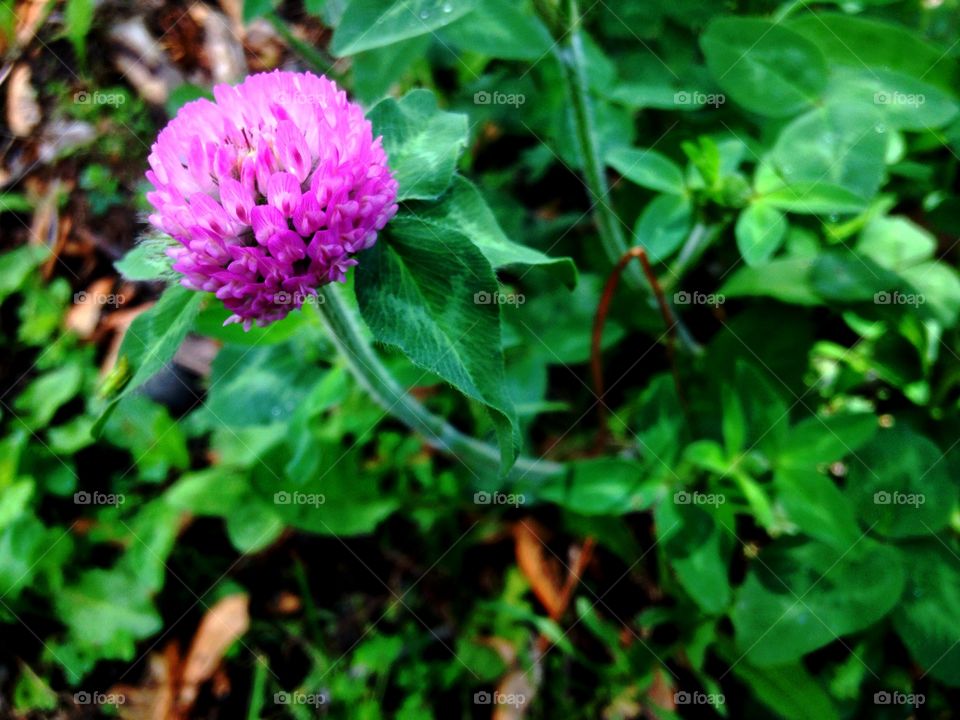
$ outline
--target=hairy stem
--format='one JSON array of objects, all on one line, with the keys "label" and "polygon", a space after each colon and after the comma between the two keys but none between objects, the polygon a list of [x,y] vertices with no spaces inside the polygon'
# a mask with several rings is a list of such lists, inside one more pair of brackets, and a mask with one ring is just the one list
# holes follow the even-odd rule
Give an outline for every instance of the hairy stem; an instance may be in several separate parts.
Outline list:
[{"label": "hairy stem", "polygon": [[[384,410],[412,430],[423,436],[429,445],[458,458],[475,472],[482,473],[481,478],[496,477],[499,471],[500,453],[498,448],[461,432],[441,418],[430,412],[401,386],[384,365],[363,333],[360,321],[353,309],[345,302],[338,286],[330,284],[318,290],[321,301],[318,305],[321,318],[332,341],[344,359],[350,372],[358,382]],[[564,472],[564,465],[552,461],[522,457],[517,460],[507,479],[517,482],[521,479],[533,484]]]}]

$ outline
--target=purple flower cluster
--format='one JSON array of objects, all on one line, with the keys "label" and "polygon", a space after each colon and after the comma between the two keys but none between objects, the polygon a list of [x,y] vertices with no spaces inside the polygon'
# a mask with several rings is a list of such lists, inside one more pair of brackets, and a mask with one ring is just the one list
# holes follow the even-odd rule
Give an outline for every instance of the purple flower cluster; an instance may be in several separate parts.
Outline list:
[{"label": "purple flower cluster", "polygon": [[397,182],[389,170],[386,154],[360,108],[331,80],[308,73],[275,72],[252,75],[236,86],[222,85],[214,88],[215,103],[204,99],[185,104],[157,138],[150,155],[147,178],[155,189],[146,196],[155,209],[149,222],[181,243],[168,251],[185,287],[215,293],[234,314],[226,322],[265,325],[284,317],[325,283],[344,280],[347,268],[357,263],[352,255],[374,245],[377,234],[396,213]]}]

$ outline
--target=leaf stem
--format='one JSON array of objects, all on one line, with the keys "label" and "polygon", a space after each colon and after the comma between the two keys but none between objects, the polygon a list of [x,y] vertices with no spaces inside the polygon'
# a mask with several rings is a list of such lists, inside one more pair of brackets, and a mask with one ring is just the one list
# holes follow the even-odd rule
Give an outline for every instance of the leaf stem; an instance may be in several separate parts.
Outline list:
[{"label": "leaf stem", "polygon": [[[422,435],[430,446],[453,455],[474,471],[482,473],[481,480],[499,476],[500,452],[498,448],[461,432],[441,418],[433,414],[407,392],[383,364],[365,335],[358,315],[345,301],[338,286],[332,284],[319,288],[319,313],[332,341],[342,356],[350,372],[375,401],[391,415],[412,430]],[[520,457],[506,479],[516,482],[523,478],[533,484],[564,473],[565,465],[548,460]]]}]

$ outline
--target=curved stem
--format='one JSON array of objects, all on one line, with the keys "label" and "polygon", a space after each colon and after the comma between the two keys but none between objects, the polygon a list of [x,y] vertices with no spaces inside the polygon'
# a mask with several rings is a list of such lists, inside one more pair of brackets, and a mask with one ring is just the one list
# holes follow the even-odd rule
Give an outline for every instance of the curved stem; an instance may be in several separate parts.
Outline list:
[{"label": "curved stem", "polygon": [[[384,365],[364,335],[357,315],[344,300],[338,286],[331,284],[319,289],[319,313],[332,341],[344,359],[351,374],[381,407],[409,428],[422,435],[432,447],[455,456],[473,470],[496,476],[499,471],[500,453],[498,448],[461,432],[441,418],[433,414],[408,393]],[[564,465],[552,461],[520,457],[507,478],[516,482],[523,478],[532,484],[564,473]]]}]

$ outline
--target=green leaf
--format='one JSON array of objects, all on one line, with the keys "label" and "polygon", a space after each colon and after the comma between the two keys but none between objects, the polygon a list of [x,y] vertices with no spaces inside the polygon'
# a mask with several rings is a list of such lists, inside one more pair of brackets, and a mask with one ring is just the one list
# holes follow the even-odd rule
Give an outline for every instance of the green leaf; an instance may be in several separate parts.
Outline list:
[{"label": "green leaf", "polygon": [[866,201],[854,192],[833,184],[814,181],[812,182],[794,182],[789,185],[779,185],[764,192],[760,198],[766,205],[784,211],[802,214],[846,214],[858,212],[864,209]]},{"label": "green leaf", "polygon": [[539,251],[512,241],[504,233],[490,208],[475,185],[461,176],[456,175],[447,193],[436,203],[409,203],[410,215],[402,213],[394,219],[391,228],[401,228],[412,219],[415,225],[430,226],[440,238],[451,232],[459,233],[470,239],[495,269],[540,266],[553,273],[568,287],[575,287],[577,280],[577,269],[571,258],[552,258]]},{"label": "green leaf", "polygon": [[850,461],[846,493],[856,507],[863,523],[875,532],[889,537],[900,538],[924,536],[947,527],[958,498],[958,491],[945,459],[937,446],[929,440],[907,428],[897,427],[881,432]]},{"label": "green leaf", "polygon": [[863,199],[870,199],[876,194],[884,177],[888,129],[884,129],[880,112],[874,107],[840,104],[818,107],[795,119],[782,130],[773,149],[772,157],[783,179],[791,186],[808,183],[834,185],[845,189]]},{"label": "green leaf", "polygon": [[875,435],[879,426],[876,417],[870,413],[850,413],[806,418],[791,428],[773,461],[779,467],[801,467],[811,469],[819,464],[835,462],[855,453]]},{"label": "green leaf", "polygon": [[936,238],[927,230],[904,217],[876,217],[869,222],[863,230],[856,245],[857,252],[870,258],[879,265],[891,270],[900,271],[933,258],[937,243]]},{"label": "green leaf", "polygon": [[928,674],[952,687],[960,687],[960,646],[957,642],[957,629],[960,625],[960,562],[957,551],[932,540],[927,542],[911,544],[904,547],[908,572],[907,588],[902,601],[893,616],[894,627],[913,658],[925,671],[924,676]]},{"label": "green leaf", "polygon": [[660,262],[665,260],[681,246],[689,233],[693,220],[693,209],[688,197],[675,195],[660,195],[649,203],[638,219],[634,231],[637,242],[646,250],[651,262]]},{"label": "green leaf", "polygon": [[854,302],[863,302],[874,301],[875,294],[896,288],[898,278],[894,274],[878,265],[872,260],[850,251],[832,250],[823,253],[817,257],[811,268],[809,278],[812,288],[827,301]]},{"label": "green leaf", "polygon": [[0,258],[3,264],[3,271],[0,275],[0,302],[10,295],[20,290],[34,269],[38,266],[51,254],[47,247],[29,244],[2,254]]},{"label": "green leaf", "polygon": [[826,85],[827,69],[825,59],[815,45],[800,35],[773,21],[750,18],[720,18],[711,22],[700,41],[709,69],[715,80],[735,101],[750,111],[769,117],[788,117],[812,105]]},{"label": "green leaf", "polygon": [[788,520],[809,536],[843,552],[858,540],[860,531],[852,504],[832,480],[815,469],[798,465],[789,465],[775,470],[774,485],[777,491],[777,499]]},{"label": "green leaf", "polygon": [[391,236],[363,254],[356,273],[356,292],[362,314],[377,340],[399,348],[417,365],[438,375],[469,397],[482,403],[489,409],[501,448],[501,467],[504,473],[513,463],[518,442],[515,412],[510,398],[505,391],[505,374],[500,332],[500,309],[498,284],[488,261],[466,236],[456,230],[440,235],[428,224],[411,219],[393,224]]},{"label": "green leaf", "polygon": [[170,245],[168,241],[158,238],[149,238],[140,242],[121,259],[113,264],[125,279],[135,281],[150,281],[173,278],[177,275],[171,268],[171,260],[164,252]]},{"label": "green leaf", "polygon": [[762,296],[771,297],[789,303],[801,305],[819,305],[823,302],[810,286],[809,276],[812,262],[809,258],[785,258],[772,261],[761,266],[739,268],[721,288],[721,293],[729,297]]},{"label": "green leaf", "polygon": [[86,64],[86,39],[92,26],[96,7],[94,0],[67,0],[64,12],[64,33],[70,41],[81,64]]},{"label": "green leaf", "polygon": [[13,406],[24,414],[20,419],[28,428],[35,430],[47,425],[59,408],[75,396],[81,389],[83,381],[83,367],[76,363],[72,363],[43,374],[33,381],[16,398]]},{"label": "green leaf", "polygon": [[955,86],[955,64],[950,61],[947,48],[932,43],[904,25],[868,17],[826,12],[802,14],[785,25],[814,43],[832,65],[847,66],[861,70],[865,68],[877,70],[894,68],[899,72],[922,78],[948,90]]},{"label": "green leaf", "polygon": [[176,285],[168,288],[154,306],[136,317],[127,330],[119,350],[116,371],[123,374],[123,378],[113,381],[120,384],[120,389],[97,421],[92,431],[95,437],[100,435],[106,422],[120,400],[152,377],[171,360],[192,326],[204,294]]},{"label": "green leaf", "polygon": [[273,11],[275,0],[242,0],[242,19],[245,25]]},{"label": "green leaf", "polygon": [[732,598],[728,574],[731,546],[730,538],[718,525],[710,513],[697,505],[672,503],[669,499],[657,504],[655,517],[657,530],[657,536],[669,563],[681,585],[704,612],[713,615],[724,613]]},{"label": "green leaf", "polygon": [[435,95],[428,90],[414,90],[399,100],[386,98],[369,111],[368,117],[373,126],[374,134],[382,136],[390,167],[399,183],[398,200],[421,199],[435,199],[445,191],[451,182],[458,158],[467,142],[468,127],[466,115],[445,112],[438,109]]},{"label": "green leaf", "polygon": [[336,56],[340,57],[388,45],[403,40],[432,32],[457,20],[473,10],[477,0],[351,0],[343,14],[332,41],[331,50]]},{"label": "green leaf", "polygon": [[784,214],[768,203],[760,201],[749,205],[739,215],[735,228],[735,235],[741,255],[748,266],[755,266],[764,264],[777,252],[786,236],[788,224]]},{"label": "green leaf", "polygon": [[813,717],[823,720],[839,720],[840,714],[829,694],[801,663],[769,668],[757,668],[746,662],[737,662],[736,656],[729,659],[733,673],[746,684],[762,703],[776,712],[777,716],[786,720],[808,720]]},{"label": "green leaf", "polygon": [[353,90],[357,97],[366,102],[376,101],[386,95],[392,85],[399,80],[418,58],[422,58],[427,52],[431,39],[427,34],[382,47],[359,53],[352,58]]},{"label": "green leaf", "polygon": [[442,39],[455,47],[495,58],[517,60],[539,60],[548,54],[553,44],[549,31],[525,3],[518,3],[507,0],[477,0],[475,9],[460,20],[444,28],[440,34]]},{"label": "green leaf", "polygon": [[603,516],[620,515],[647,509],[662,491],[645,476],[643,465],[636,462],[614,458],[600,458],[571,462],[571,475],[550,480],[547,484],[531,488],[538,498],[556,503],[580,515],[594,516],[599,515]]},{"label": "green leaf", "polygon": [[682,169],[670,159],[654,150],[625,147],[617,147],[607,153],[606,161],[619,173],[634,183],[652,190],[669,194],[682,195],[687,191]]},{"label": "green leaf", "polygon": [[763,667],[788,663],[843,636],[868,628],[896,607],[904,587],[905,577],[902,559],[897,550],[864,538],[854,547],[841,550],[816,542],[800,544],[780,541],[766,548],[760,557],[763,563],[752,568],[740,589],[731,615],[738,647],[752,664]]}]

